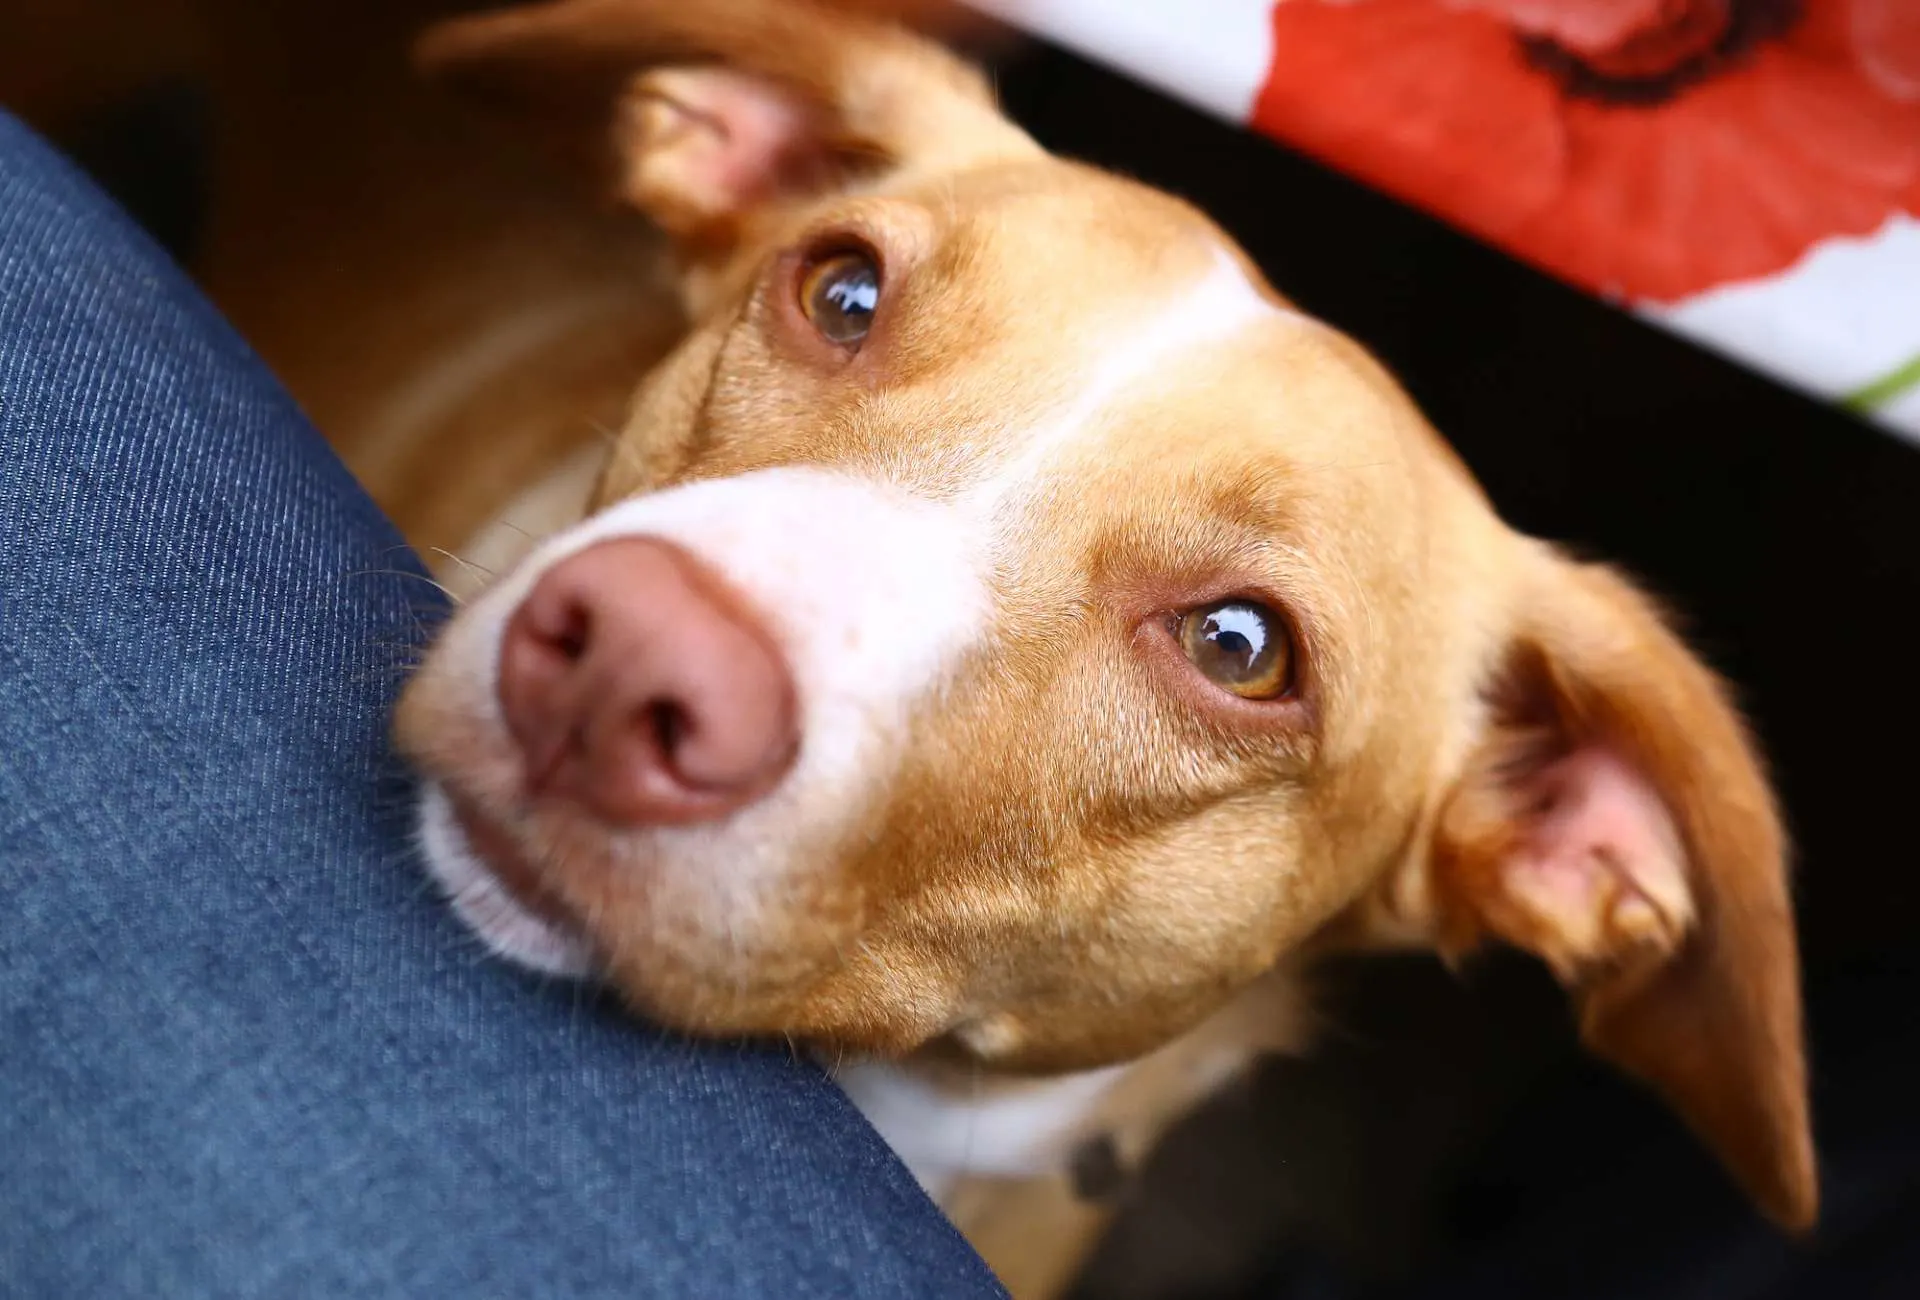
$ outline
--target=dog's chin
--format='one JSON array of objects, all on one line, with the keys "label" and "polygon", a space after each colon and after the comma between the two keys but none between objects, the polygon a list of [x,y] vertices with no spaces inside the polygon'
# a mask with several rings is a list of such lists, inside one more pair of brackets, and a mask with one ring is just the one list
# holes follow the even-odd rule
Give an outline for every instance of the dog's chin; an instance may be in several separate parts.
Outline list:
[{"label": "dog's chin", "polygon": [[466,816],[445,789],[433,782],[423,792],[419,813],[419,840],[429,871],[446,894],[455,914],[495,953],[524,967],[559,977],[584,978],[596,970],[592,949],[579,929],[535,893],[531,869],[520,860],[506,836],[479,819]]}]

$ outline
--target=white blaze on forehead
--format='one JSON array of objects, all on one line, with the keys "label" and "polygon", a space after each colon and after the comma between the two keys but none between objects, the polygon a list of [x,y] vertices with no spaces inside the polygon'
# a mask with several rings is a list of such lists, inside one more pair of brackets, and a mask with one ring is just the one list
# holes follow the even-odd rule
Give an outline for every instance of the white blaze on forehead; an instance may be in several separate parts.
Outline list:
[{"label": "white blaze on forehead", "polygon": [[1131,391],[1167,387],[1170,364],[1235,336],[1260,323],[1293,316],[1267,300],[1232,259],[1220,251],[1207,273],[1164,302],[1128,317],[1125,322],[1086,345],[1076,362],[1085,372],[1075,376],[1071,394],[1064,405],[1044,415],[1017,441],[1005,459],[963,497],[962,508],[977,519],[999,516],[1037,486],[1064,454],[1100,430],[1102,417],[1114,410]]}]

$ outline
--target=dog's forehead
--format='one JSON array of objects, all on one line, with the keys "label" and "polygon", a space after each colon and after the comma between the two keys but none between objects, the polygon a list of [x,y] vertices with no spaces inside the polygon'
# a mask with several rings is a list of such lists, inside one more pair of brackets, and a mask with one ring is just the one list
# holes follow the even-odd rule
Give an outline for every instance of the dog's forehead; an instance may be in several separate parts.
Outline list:
[{"label": "dog's forehead", "polygon": [[931,436],[922,445],[929,453],[977,458],[976,469],[1009,482],[1072,464],[1091,448],[1098,463],[1219,458],[1327,463],[1421,455],[1420,439],[1407,436],[1420,423],[1398,388],[1348,340],[1277,296],[1231,239],[1199,212],[1166,194],[1090,169],[1052,159],[917,185],[904,196],[920,211],[914,241],[920,248],[902,291],[890,400],[937,402],[946,418],[901,413]]},{"label": "dog's forehead", "polygon": [[[895,303],[894,354],[862,413],[877,430],[912,431],[912,438],[879,437],[887,474],[935,497],[958,500],[1029,554],[1038,513],[1073,531],[1112,533],[1137,519],[1164,526],[1200,514],[1248,532],[1314,534],[1317,546],[1338,547],[1357,531],[1370,532],[1365,560],[1399,561],[1378,534],[1408,532],[1419,482],[1433,477],[1438,445],[1398,388],[1349,340],[1280,299],[1228,237],[1196,210],[1158,191],[1070,164],[1049,160],[921,185],[904,197],[916,207],[915,254]],[[1099,510],[1054,508],[1070,500]]]}]

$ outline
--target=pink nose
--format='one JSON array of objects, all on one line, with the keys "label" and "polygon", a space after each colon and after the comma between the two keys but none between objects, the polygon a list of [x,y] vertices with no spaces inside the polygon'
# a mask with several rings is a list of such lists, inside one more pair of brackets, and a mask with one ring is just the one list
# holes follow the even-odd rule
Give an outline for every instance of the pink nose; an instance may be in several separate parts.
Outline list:
[{"label": "pink nose", "polygon": [[597,543],[561,561],[542,576],[508,622],[502,648],[498,695],[508,727],[522,752],[532,793],[572,800],[616,826],[686,823],[715,819],[751,802],[772,785],[789,765],[798,745],[792,684],[781,657],[760,627],[693,558],[667,542],[625,538]]}]

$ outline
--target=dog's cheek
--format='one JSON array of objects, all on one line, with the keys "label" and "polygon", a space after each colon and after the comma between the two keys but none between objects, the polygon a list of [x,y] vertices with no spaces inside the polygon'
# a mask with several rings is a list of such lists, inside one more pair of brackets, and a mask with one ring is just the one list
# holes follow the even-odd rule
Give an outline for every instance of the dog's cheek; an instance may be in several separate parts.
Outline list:
[{"label": "dog's cheek", "polygon": [[431,656],[404,690],[394,712],[393,733],[396,749],[421,775],[457,786],[462,794],[492,805],[511,800],[518,777],[517,764],[496,716],[486,707],[492,698],[491,684],[476,685],[470,673],[438,656]]},{"label": "dog's cheek", "polygon": [[394,711],[392,731],[396,750],[419,771],[432,777],[445,777],[460,752],[467,728],[455,683],[431,654],[425,664],[417,670],[404,689]]},{"label": "dog's cheek", "polygon": [[904,985],[896,972],[876,973],[859,942],[868,914],[859,892],[803,879],[778,908],[760,908],[748,926],[716,924],[707,898],[670,873],[657,873],[648,885],[616,880],[566,891],[582,913],[599,917],[609,976],[636,1007],[652,1019],[689,1033],[728,1035],[782,1034],[799,1040],[873,1048],[876,1042],[896,1040],[913,1016],[897,997]]}]

